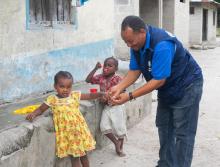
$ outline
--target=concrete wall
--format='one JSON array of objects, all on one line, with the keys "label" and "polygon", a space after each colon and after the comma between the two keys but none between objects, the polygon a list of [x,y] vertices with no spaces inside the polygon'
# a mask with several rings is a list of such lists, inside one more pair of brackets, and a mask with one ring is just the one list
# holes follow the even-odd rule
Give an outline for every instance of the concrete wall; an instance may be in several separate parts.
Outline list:
[{"label": "concrete wall", "polygon": [[163,28],[168,31],[172,33],[174,32],[174,9],[175,5],[174,0],[166,0],[164,1],[163,2]]},{"label": "concrete wall", "polygon": [[122,60],[126,60],[129,59],[129,49],[121,38],[121,25],[122,21],[126,16],[131,15],[135,15],[139,16],[139,0],[114,0],[115,1],[114,24],[114,38],[115,36],[114,45],[115,51],[114,53],[116,57],[122,59]]},{"label": "concrete wall", "polygon": [[[187,0],[183,3],[182,3],[178,0],[179,1],[171,0],[164,0],[163,2],[162,25],[163,29],[164,29],[176,35],[179,40],[186,46],[188,46],[189,38],[189,0]],[[158,0],[154,1],[147,0],[143,0],[141,1],[140,2],[140,15],[145,21],[147,23],[158,27],[159,25],[159,7]]]},{"label": "concrete wall", "polygon": [[[207,41],[211,42],[215,42],[216,40],[216,36],[217,20],[217,7],[213,5],[210,4],[203,7],[209,9],[208,12],[208,32]],[[215,19],[215,25],[213,25],[213,11],[215,11],[215,16],[216,14]]]},{"label": "concrete wall", "polygon": [[202,10],[201,5],[195,5],[195,4],[193,5],[191,4],[192,7],[194,7],[194,11],[195,13],[190,15],[190,32],[189,30],[190,38],[190,44],[201,44],[202,42]]},{"label": "concrete wall", "polygon": [[[47,111],[43,115],[39,117],[32,123],[24,122],[12,128],[0,130],[0,166],[3,167],[62,167],[64,166],[67,167],[71,166],[69,158],[58,159],[55,155],[55,137],[53,123],[51,115],[49,111]],[[109,144],[109,140],[106,139],[100,132],[99,125],[103,106],[96,101],[81,101],[80,109],[83,114],[92,133],[97,143],[97,148],[101,148]],[[151,111],[151,94],[139,98],[134,101],[126,103],[127,125],[128,128],[132,127],[144,117]],[[88,84],[82,84],[74,89],[80,90],[83,92],[90,87]],[[141,79],[128,89],[128,91],[132,89],[136,88],[143,84],[143,80]],[[43,96],[41,100],[43,101],[44,97]],[[31,102],[34,103],[35,99]]]},{"label": "concrete wall", "polygon": [[[114,39],[114,1],[110,0],[89,0],[84,6],[77,8],[77,29],[59,30],[54,29],[38,30],[26,30],[26,0],[17,0],[19,1],[10,0],[6,1],[0,1],[0,53],[1,63],[0,61],[1,70],[0,83],[1,81],[0,92],[0,101],[11,101],[16,98],[18,98],[35,93],[37,93],[51,89],[53,75],[60,70],[69,70],[74,76],[76,81],[84,80],[87,73],[95,64],[97,60],[101,61],[105,58],[114,54],[113,37]],[[88,59],[90,60],[88,64]]]},{"label": "concrete wall", "polygon": [[185,0],[185,2],[183,3],[178,0],[176,1],[175,2],[174,22],[174,32],[173,32],[182,43],[187,47],[188,47],[189,41],[189,0]]},{"label": "concrete wall", "polygon": [[[195,13],[194,15],[190,15],[190,43],[191,45],[196,44],[201,44],[203,43],[202,39],[202,35],[203,17],[203,9],[207,9],[208,11],[208,18],[207,37],[207,41],[205,41],[203,42],[214,43],[216,40],[216,35],[217,19],[217,8],[215,5],[208,3],[191,3],[191,6],[195,7]],[[216,22],[215,20],[215,25],[213,25],[213,11],[215,11],[216,13],[216,18],[215,16]]]},{"label": "concrete wall", "polygon": [[148,24],[158,27],[159,23],[159,10],[158,5],[159,7],[158,0],[154,1],[148,0],[141,0],[140,3],[140,16],[142,17],[146,24]]}]

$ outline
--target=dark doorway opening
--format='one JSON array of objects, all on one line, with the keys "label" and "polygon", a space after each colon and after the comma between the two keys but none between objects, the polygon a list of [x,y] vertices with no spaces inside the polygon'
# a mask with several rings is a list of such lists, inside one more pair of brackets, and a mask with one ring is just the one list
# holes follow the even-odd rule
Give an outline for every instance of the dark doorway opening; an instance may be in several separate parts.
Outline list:
[{"label": "dark doorway opening", "polygon": [[202,34],[202,40],[205,41],[207,40],[207,36],[208,28],[207,23],[208,25],[208,10],[207,9],[203,9],[203,19]]}]

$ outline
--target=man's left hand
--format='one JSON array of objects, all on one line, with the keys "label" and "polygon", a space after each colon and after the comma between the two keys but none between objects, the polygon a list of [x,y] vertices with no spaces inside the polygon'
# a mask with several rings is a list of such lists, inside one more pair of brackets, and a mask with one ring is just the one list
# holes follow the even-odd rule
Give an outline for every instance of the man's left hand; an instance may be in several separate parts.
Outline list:
[{"label": "man's left hand", "polygon": [[111,106],[112,105],[118,105],[123,104],[128,101],[129,101],[129,97],[128,93],[122,93],[118,95],[117,98],[111,98],[109,102]]}]

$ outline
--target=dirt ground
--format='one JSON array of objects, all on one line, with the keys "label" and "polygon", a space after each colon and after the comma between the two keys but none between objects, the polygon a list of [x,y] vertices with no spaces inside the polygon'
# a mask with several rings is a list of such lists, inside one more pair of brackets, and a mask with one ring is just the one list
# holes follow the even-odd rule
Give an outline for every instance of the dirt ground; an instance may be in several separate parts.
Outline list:
[{"label": "dirt ground", "polygon": [[[204,84],[203,95],[200,107],[199,121],[193,160],[192,167],[220,167],[220,47],[216,47],[218,48],[207,50],[192,50],[191,52],[195,58],[201,66],[203,70],[204,78]],[[119,157],[115,154],[113,145],[110,145],[105,148],[101,150],[97,150],[91,154],[90,159],[91,167],[155,167],[158,159],[158,154],[159,144],[158,140],[157,129],[155,126],[155,120],[156,102],[153,102],[152,114],[147,117],[143,120],[137,125],[128,131],[128,139],[125,143],[125,147],[126,157]],[[153,93],[153,99],[157,99],[155,93]]]}]

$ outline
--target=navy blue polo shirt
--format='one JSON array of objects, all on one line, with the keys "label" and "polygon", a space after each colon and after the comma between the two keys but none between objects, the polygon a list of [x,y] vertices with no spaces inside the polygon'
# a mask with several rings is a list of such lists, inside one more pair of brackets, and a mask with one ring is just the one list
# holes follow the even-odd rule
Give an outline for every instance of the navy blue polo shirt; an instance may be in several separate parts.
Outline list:
[{"label": "navy blue polo shirt", "polygon": [[[175,52],[175,44],[170,41],[163,41],[159,43],[158,43],[154,49],[154,52],[152,60],[152,75],[153,79],[158,80],[160,80],[168,78],[171,74],[171,66]],[[130,49],[130,64],[129,66],[130,70],[140,70],[140,68],[138,64],[134,55],[133,49]],[[146,51],[147,47],[148,49],[150,45],[150,35],[148,32],[146,35],[146,40],[144,48],[140,49],[139,52],[141,57],[140,60],[143,61],[143,56]]]}]

